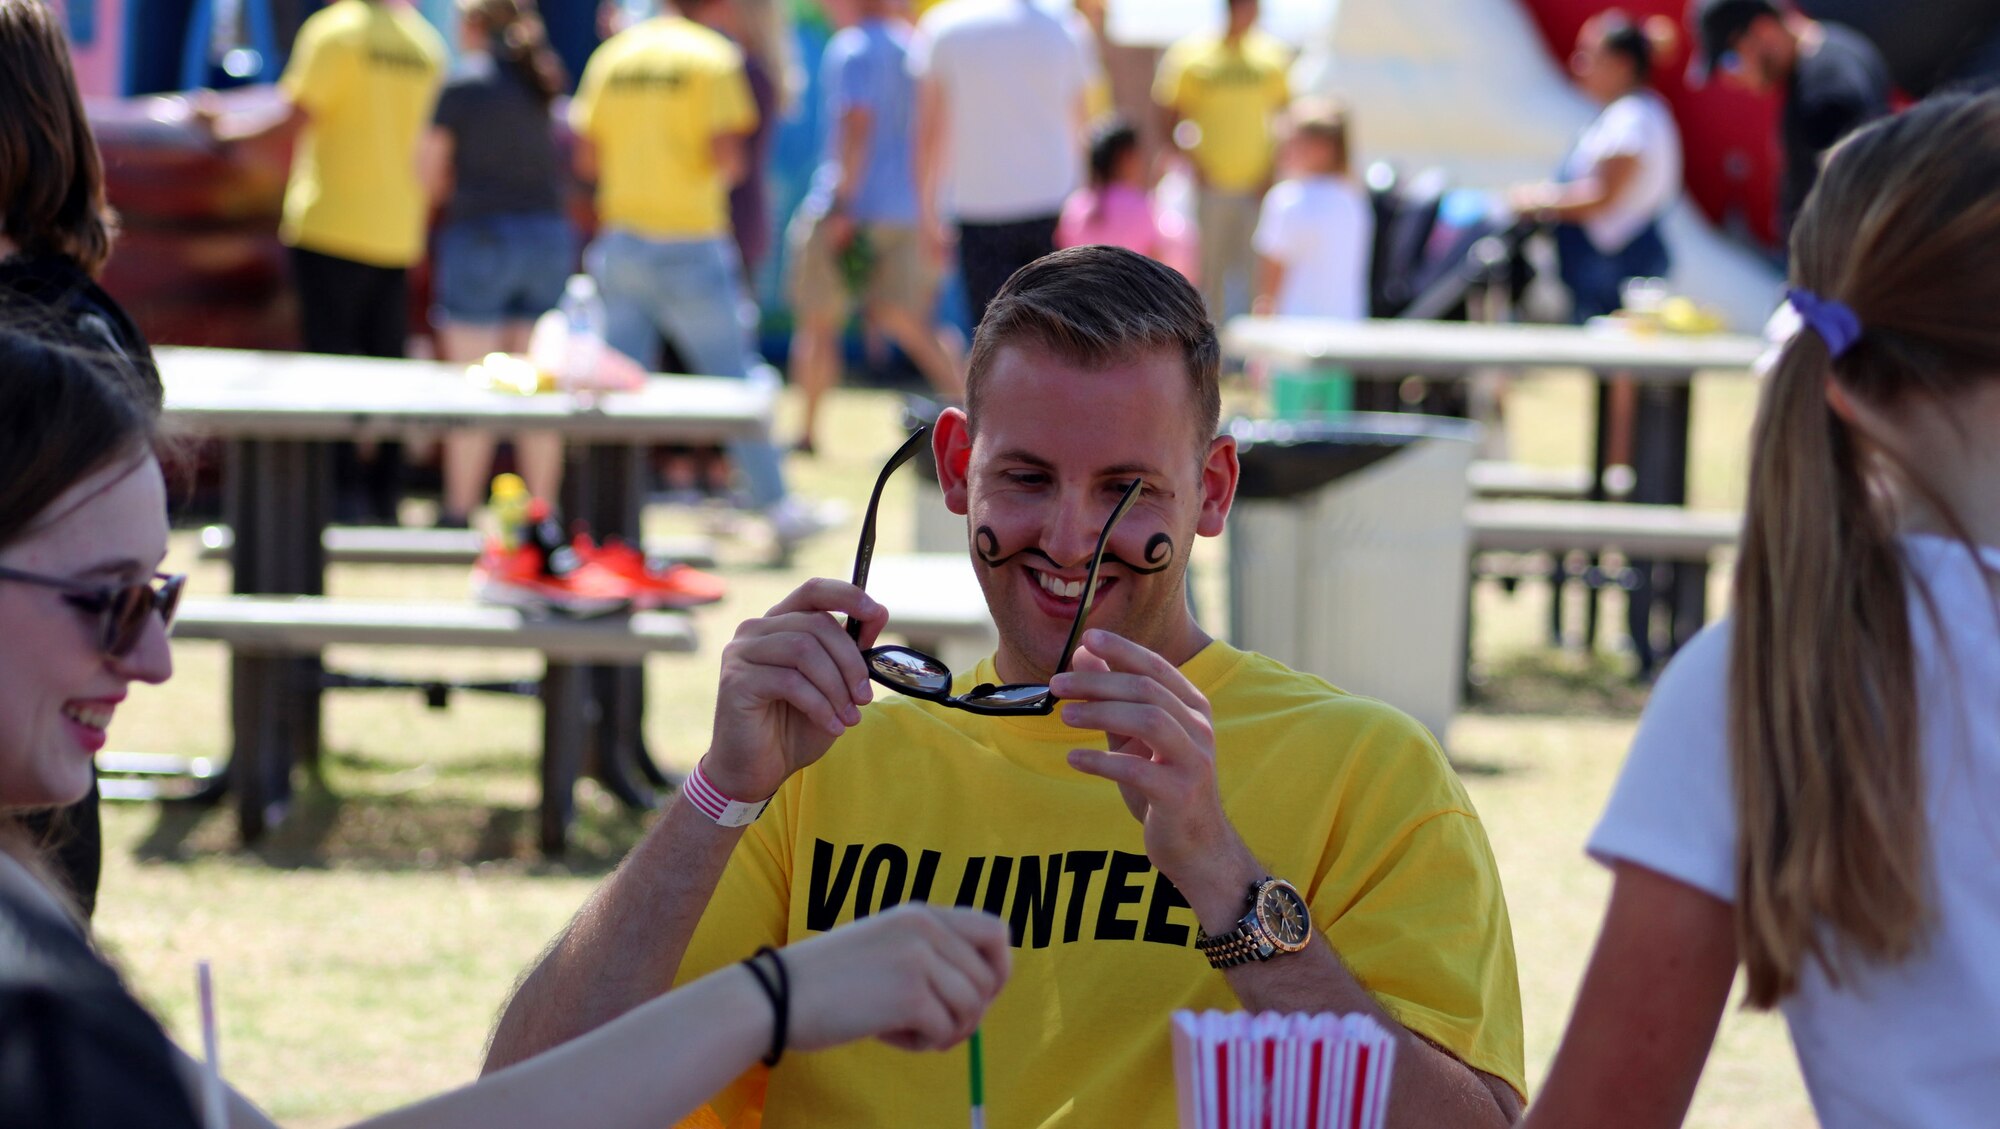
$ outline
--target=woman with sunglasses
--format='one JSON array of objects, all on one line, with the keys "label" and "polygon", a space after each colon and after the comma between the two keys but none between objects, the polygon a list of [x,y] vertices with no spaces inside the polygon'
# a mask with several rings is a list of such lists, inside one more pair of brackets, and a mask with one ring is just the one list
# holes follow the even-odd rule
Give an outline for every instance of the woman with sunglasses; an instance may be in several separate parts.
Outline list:
[{"label": "woman with sunglasses", "polygon": [[[74,802],[90,788],[92,762],[119,704],[136,684],[163,683],[173,671],[166,633],[183,578],[158,573],[167,548],[166,485],[154,451],[157,398],[128,365],[101,352],[53,344],[0,325],[0,953],[0,1090],[0,1123],[76,1128],[195,1127],[201,1077],[95,952],[62,884],[20,822],[27,813]],[[753,1064],[865,1037],[912,1049],[942,1049],[968,1036],[1007,976],[1006,926],[980,912],[912,905],[778,952],[769,950],[629,1012],[591,1035],[473,1085],[369,1122],[385,1127],[520,1127],[571,1124],[652,1129],[672,1122]],[[227,1089],[206,1124],[255,1129],[272,1124],[246,1101]],[[688,886],[689,912],[699,913],[709,891]]]},{"label": "woman with sunglasses", "polygon": [[[110,255],[117,229],[106,204],[102,163],[75,81],[58,14],[42,0],[0,0],[0,129],[0,311],[33,324],[39,334],[107,351],[134,362],[135,370],[150,380],[153,362],[147,342],[122,308],[94,281]],[[32,822],[33,835],[54,849],[64,879],[85,917],[93,912],[102,856],[95,782],[78,803],[38,814]]]}]

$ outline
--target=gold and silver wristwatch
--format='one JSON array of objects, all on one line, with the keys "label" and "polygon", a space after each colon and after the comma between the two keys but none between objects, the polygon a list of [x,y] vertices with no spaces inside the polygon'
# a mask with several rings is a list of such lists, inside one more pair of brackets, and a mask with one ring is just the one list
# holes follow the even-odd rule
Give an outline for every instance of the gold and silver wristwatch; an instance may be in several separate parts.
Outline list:
[{"label": "gold and silver wristwatch", "polygon": [[1308,905],[1295,887],[1287,881],[1268,876],[1250,885],[1248,910],[1233,930],[1214,937],[1199,931],[1195,945],[1216,969],[1225,969],[1253,961],[1268,960],[1277,955],[1302,951],[1309,943],[1313,932]]}]

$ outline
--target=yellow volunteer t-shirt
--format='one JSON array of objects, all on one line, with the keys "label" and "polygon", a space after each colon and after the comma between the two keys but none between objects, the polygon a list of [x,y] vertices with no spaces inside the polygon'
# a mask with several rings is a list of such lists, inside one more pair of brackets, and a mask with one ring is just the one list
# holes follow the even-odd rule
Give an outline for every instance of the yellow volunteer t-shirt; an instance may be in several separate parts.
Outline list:
[{"label": "yellow volunteer t-shirt", "polygon": [[280,238],[286,244],[379,267],[407,267],[422,257],[428,204],[415,167],[418,141],[429,122],[445,70],[446,50],[441,36],[411,8],[362,0],[339,0],[304,21],[279,86],[310,117],[296,145],[283,207]]},{"label": "yellow volunteer t-shirt", "polygon": [[749,133],[758,121],[738,48],[721,35],[679,16],[650,19],[606,41],[589,59],[570,111],[572,127],[595,145],[598,172],[597,205],[600,223],[656,239],[700,239],[722,236],[728,231],[727,185],[713,159],[712,145],[717,137]]},{"label": "yellow volunteer t-shirt", "polygon": [[[982,906],[1008,919],[1018,936],[1012,978],[983,1023],[988,1124],[996,1129],[1173,1129],[1177,1118],[1168,1020],[1173,1010],[1240,1007],[1226,980],[1193,947],[1197,922],[1178,891],[1155,870],[1115,785],[1067,767],[1069,748],[1103,744],[1102,733],[1069,729],[1056,717],[1001,719],[948,710],[877,688],[878,700],[820,763],[791,779],[739,845],[684,961],[683,982],[748,956],[757,946],[798,940],[910,899]],[[1214,709],[1222,800],[1235,826],[1270,872],[1299,886],[1334,950],[1394,1017],[1471,1064],[1524,1090],[1522,1015],[1509,917],[1485,831],[1434,739],[1406,714],[1218,641],[1181,668]],[[850,1129],[963,1124],[968,1096],[964,1053],[913,1056],[870,1041],[822,1053],[787,1055],[773,1071],[757,1066],[685,1126]],[[997,680],[989,660],[959,684]]]},{"label": "yellow volunteer t-shirt", "polygon": [[1290,101],[1286,73],[1290,53],[1280,41],[1254,28],[1233,45],[1216,35],[1199,36],[1177,43],[1166,52],[1155,76],[1154,101],[1176,112],[1199,129],[1199,141],[1190,153],[1206,184],[1232,193],[1257,189],[1270,179],[1274,152],[1272,118]]}]

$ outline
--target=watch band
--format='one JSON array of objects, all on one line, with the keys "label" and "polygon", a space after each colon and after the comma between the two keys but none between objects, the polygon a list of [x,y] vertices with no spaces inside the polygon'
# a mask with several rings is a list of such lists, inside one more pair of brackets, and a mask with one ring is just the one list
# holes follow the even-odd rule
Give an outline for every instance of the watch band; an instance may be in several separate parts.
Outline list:
[{"label": "watch band", "polygon": [[731,799],[718,790],[706,776],[698,761],[683,783],[681,793],[695,809],[720,826],[729,827],[742,827],[754,822],[763,812],[770,801],[769,797],[755,802],[742,802]]},{"label": "watch band", "polygon": [[1296,890],[1287,882],[1267,876],[1251,884],[1248,892],[1246,912],[1232,930],[1212,936],[1198,929],[1195,947],[1204,954],[1214,969],[1227,969],[1254,961],[1265,961],[1281,954],[1299,951],[1304,945],[1286,942],[1282,937],[1272,934],[1260,917],[1259,903],[1268,888],[1279,887],[1296,897]]}]

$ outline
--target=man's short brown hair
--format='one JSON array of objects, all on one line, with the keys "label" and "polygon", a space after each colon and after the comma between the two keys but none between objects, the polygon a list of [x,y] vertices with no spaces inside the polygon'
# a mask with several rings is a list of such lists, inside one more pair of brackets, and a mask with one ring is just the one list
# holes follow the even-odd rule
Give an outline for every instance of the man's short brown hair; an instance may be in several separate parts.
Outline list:
[{"label": "man's short brown hair", "polygon": [[1003,346],[1025,344],[1039,346],[1074,364],[1095,367],[1148,350],[1166,348],[1179,350],[1189,375],[1197,441],[1204,452],[1217,432],[1220,414],[1220,347],[1200,294],[1180,273],[1147,256],[1114,246],[1092,245],[1064,249],[1037,260],[1013,274],[990,304],[975,333],[969,360],[966,413],[976,429],[984,379]]}]

